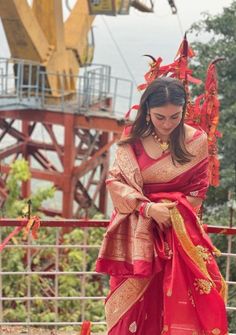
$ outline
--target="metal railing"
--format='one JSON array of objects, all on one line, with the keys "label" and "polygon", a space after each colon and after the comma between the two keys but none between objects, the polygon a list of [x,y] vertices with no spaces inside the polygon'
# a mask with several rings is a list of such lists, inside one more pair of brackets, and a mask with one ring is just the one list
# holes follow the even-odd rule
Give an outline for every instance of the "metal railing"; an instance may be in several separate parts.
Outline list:
[{"label": "metal railing", "polygon": [[[98,227],[102,226],[102,222],[68,221],[42,221],[39,239],[35,242],[29,235],[26,241],[17,238],[10,244],[6,245],[0,256],[0,326],[20,326],[27,327],[29,335],[31,327],[37,326],[53,328],[62,327],[72,327],[76,330],[84,320],[90,318],[93,323],[93,328],[98,331],[105,329],[104,315],[96,312],[103,310],[103,304],[107,291],[103,291],[103,287],[95,294],[90,293],[105,280],[107,287],[107,280],[101,277],[98,273],[94,272],[93,267],[99,246],[89,242],[94,239],[94,234],[103,235]],[[18,225],[17,220],[0,220],[0,226],[7,226]],[[10,308],[21,311],[19,319],[15,320],[15,314],[11,318]],[[15,261],[14,257],[19,251],[20,255]],[[17,281],[18,285],[17,294],[14,286]],[[40,313],[40,305],[45,306]],[[65,290],[69,295],[64,295]],[[44,315],[46,310],[49,315]],[[69,231],[73,226],[73,232]],[[67,287],[69,282],[71,288]],[[1,236],[4,230],[1,229]],[[8,258],[9,262],[5,263]]]},{"label": "metal railing", "polygon": [[[106,65],[98,65],[94,64],[81,68],[78,76],[66,74],[61,74],[45,72],[41,65],[38,63],[25,60],[15,59],[0,58],[0,109],[19,108],[26,108],[45,109],[61,111],[68,111],[78,113],[83,113],[93,111],[94,105],[97,110],[106,111],[122,115],[129,109],[132,103],[133,89],[133,83],[129,80],[112,76],[110,67]],[[112,100],[112,105],[108,108],[107,103],[107,99]]]},{"label": "metal railing", "polygon": [[[102,306],[108,289],[108,278],[94,272],[94,265],[99,247],[97,241],[102,239],[104,229],[108,224],[107,220],[98,221],[92,220],[42,220],[38,238],[34,240],[28,235],[27,239],[17,236],[3,250],[0,255],[0,326],[25,326],[30,334],[31,327],[47,327],[55,329],[59,327],[72,327],[76,330],[86,318],[91,320],[94,331],[105,330],[105,324]],[[236,283],[230,276],[231,270],[234,271],[236,254],[229,250],[229,245],[236,242],[236,228],[216,227],[208,227],[208,232],[227,238],[226,250],[223,250],[221,258],[226,257],[226,273],[222,273],[226,278],[229,287],[235,288]],[[22,226],[22,220],[4,219],[0,219],[1,233],[1,239],[15,226]],[[236,300],[234,305],[228,305],[227,309],[231,318],[236,316]],[[17,321],[17,313],[11,314],[11,308],[19,312]],[[3,231],[8,228],[8,232]]]}]

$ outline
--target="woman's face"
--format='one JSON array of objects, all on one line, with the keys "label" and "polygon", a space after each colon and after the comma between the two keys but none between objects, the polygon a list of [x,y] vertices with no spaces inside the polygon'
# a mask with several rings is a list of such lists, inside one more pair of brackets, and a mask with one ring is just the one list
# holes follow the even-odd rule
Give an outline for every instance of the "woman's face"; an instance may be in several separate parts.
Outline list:
[{"label": "woman's face", "polygon": [[172,132],[179,124],[182,118],[183,110],[183,106],[177,106],[172,104],[168,104],[168,105],[157,107],[150,108],[150,115],[151,121],[154,127],[157,134],[157,135],[161,136],[168,137]]}]

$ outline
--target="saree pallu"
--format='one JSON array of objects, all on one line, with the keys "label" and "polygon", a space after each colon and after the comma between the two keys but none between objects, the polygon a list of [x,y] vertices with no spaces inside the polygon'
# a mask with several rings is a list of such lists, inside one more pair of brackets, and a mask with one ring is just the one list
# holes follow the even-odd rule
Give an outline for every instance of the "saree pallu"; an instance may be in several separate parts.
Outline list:
[{"label": "saree pallu", "polygon": [[[176,173],[176,166],[169,174],[169,180],[162,177],[167,170],[160,170],[153,180],[153,174],[164,162],[170,167],[170,157],[167,156],[158,162],[152,162],[146,165],[145,171],[141,171],[134,150],[128,145],[120,147],[117,152],[117,158],[111,171],[107,182],[115,208],[110,224],[104,238],[97,262],[96,268],[98,272],[111,274],[110,285],[111,291],[106,301],[105,308],[109,335],[158,335],[162,334],[177,335],[220,335],[227,335],[227,322],[225,306],[226,286],[218,268],[214,256],[218,253],[205,232],[193,208],[187,200],[186,195],[195,194],[204,198],[207,187],[206,180],[203,176],[206,169],[207,153],[202,149],[204,142],[204,136],[200,136],[191,144],[195,148],[201,148],[199,152],[195,151],[197,157],[194,163],[184,167],[185,171],[180,167],[180,174]],[[178,200],[178,205],[170,211],[171,215],[172,227],[162,232],[154,221],[139,215],[137,209],[142,201],[165,202]],[[166,181],[161,183],[159,179]]]}]

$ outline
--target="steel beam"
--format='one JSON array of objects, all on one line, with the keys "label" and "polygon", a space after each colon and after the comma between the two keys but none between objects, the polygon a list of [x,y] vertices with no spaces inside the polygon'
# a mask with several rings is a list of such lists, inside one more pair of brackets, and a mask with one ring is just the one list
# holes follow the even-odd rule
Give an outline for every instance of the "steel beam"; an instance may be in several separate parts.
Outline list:
[{"label": "steel beam", "polygon": [[[74,128],[81,129],[79,128],[88,129],[93,129],[100,130],[106,132],[111,132],[120,134],[123,130],[124,125],[126,120],[112,116],[107,112],[102,113],[104,114],[94,112],[90,114],[89,112],[82,115],[71,113],[74,118]],[[65,125],[65,115],[70,113],[63,112],[59,112],[46,110],[28,109],[17,109],[13,110],[1,110],[0,115],[0,119],[4,119],[8,118],[20,120],[26,120],[36,122],[42,122],[46,124]]]},{"label": "steel beam", "polygon": [[22,143],[16,143],[18,144],[11,145],[1,150],[0,155],[0,160],[3,160],[5,158],[17,153],[23,152],[24,147],[24,143],[20,142]]},{"label": "steel beam", "polygon": [[[1,151],[0,155],[0,159],[9,157],[14,154],[17,155],[22,154],[29,162],[32,157],[40,164],[42,168],[30,168],[31,175],[33,179],[43,180],[51,182],[57,190],[61,191],[63,199],[61,207],[60,215],[66,218],[71,218],[76,212],[74,207],[74,200],[78,203],[77,213],[82,209],[86,210],[88,208],[86,199],[89,195],[89,202],[91,206],[105,213],[106,207],[106,194],[104,182],[108,168],[109,150],[122,130],[122,123],[105,111],[104,114],[94,112],[93,114],[80,115],[72,113],[58,112],[43,110],[25,110],[3,110],[0,114],[0,123],[3,129],[3,133],[12,136],[14,140],[20,142],[8,147]],[[37,134],[33,131],[38,125],[43,126],[49,135],[51,143],[46,142],[43,138],[39,139]],[[53,127],[57,125],[61,126],[65,129],[62,135],[64,141],[63,145]],[[22,188],[22,193],[23,197],[29,197],[30,193],[30,183],[26,183]],[[10,165],[2,164],[1,168],[1,172],[7,175],[10,170]],[[61,168],[52,162],[54,152],[61,163]],[[21,120],[21,128],[19,128],[19,123],[15,126],[11,120]],[[86,175],[86,185],[82,178]],[[48,209],[48,213],[53,214],[53,210]],[[113,131],[113,136],[108,135]],[[2,141],[6,140],[4,135]],[[5,188],[1,186],[2,191]]]}]

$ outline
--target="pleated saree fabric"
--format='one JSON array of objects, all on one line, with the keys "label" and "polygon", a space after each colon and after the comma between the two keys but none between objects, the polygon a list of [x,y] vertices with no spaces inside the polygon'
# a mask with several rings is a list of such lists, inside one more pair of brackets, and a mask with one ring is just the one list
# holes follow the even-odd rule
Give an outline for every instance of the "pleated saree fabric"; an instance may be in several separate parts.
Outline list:
[{"label": "pleated saree fabric", "polygon": [[[118,147],[115,162],[109,173],[107,184],[114,206],[114,210],[100,250],[96,266],[96,270],[110,275],[110,292],[106,300],[105,307],[108,331],[108,335],[158,335],[162,334],[175,335],[228,335],[225,304],[226,294],[226,285],[216,264],[215,257],[219,252],[212,243],[199,220],[195,210],[187,200],[186,196],[195,196],[204,199],[208,186],[207,165],[208,161],[207,142],[205,133],[197,130],[192,138],[187,142],[187,150],[195,155],[189,163],[182,165],[177,163],[174,165],[169,153],[164,154],[158,159],[150,158],[139,140],[133,145],[126,144]],[[140,214],[138,209],[143,202],[177,201],[178,205],[170,210],[172,227],[162,232],[154,221]]]}]

